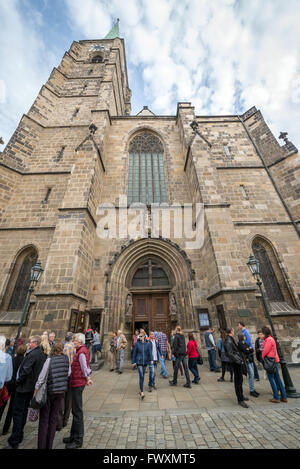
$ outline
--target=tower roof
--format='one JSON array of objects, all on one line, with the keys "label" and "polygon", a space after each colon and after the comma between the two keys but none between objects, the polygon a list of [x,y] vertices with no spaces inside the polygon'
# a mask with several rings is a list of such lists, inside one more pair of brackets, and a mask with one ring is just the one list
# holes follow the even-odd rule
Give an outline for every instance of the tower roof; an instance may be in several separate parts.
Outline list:
[{"label": "tower roof", "polygon": [[119,31],[119,17],[114,25],[110,31],[105,37],[104,39],[114,39],[118,37],[119,37],[120,32]]}]

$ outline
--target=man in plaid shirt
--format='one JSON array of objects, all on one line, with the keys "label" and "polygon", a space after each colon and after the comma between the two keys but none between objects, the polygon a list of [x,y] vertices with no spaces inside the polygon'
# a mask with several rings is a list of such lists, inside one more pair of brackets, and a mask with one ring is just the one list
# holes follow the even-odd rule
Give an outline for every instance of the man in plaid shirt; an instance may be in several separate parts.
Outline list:
[{"label": "man in plaid shirt", "polygon": [[161,356],[159,356],[159,358],[161,365],[161,374],[164,379],[168,379],[167,369],[166,371],[165,361],[167,349],[167,342],[168,342],[166,334],[159,329],[157,329],[158,333],[157,331],[156,337],[158,341],[160,348],[161,352]]}]

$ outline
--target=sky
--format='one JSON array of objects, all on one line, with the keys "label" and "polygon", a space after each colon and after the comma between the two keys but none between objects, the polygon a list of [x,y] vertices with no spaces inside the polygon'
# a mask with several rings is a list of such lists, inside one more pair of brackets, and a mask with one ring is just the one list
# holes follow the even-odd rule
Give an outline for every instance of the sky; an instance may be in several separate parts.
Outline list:
[{"label": "sky", "polygon": [[17,126],[22,115],[29,110],[41,87],[47,80],[53,68],[59,65],[65,52],[74,40],[104,38],[116,20],[120,17],[120,36],[125,39],[129,84],[132,91],[132,115],[137,114],[145,104],[157,115],[176,115],[177,101],[191,101],[197,115],[214,115],[241,114],[254,105],[259,109],[276,137],[283,131],[288,131],[290,140],[300,149],[299,121],[300,123],[300,0],[59,0],[0,0],[0,133],[6,144]]}]

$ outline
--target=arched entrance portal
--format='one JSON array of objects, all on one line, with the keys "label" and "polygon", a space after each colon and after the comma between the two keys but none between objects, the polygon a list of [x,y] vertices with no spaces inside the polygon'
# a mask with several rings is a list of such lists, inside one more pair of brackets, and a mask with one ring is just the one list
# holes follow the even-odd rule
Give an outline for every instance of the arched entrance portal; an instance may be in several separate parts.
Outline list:
[{"label": "arched entrance portal", "polygon": [[174,285],[174,279],[164,262],[160,259],[151,257],[145,259],[132,269],[129,275],[128,283],[130,287],[129,289],[132,295],[132,302],[133,306],[132,315],[132,333],[137,329],[143,328],[148,335],[150,331],[161,330],[165,332],[169,338],[171,327],[171,321],[169,309],[169,293]]},{"label": "arched entrance portal", "polygon": [[107,281],[105,295],[104,326],[104,336],[108,343],[113,332],[118,329],[122,329],[130,341],[135,326],[143,324],[150,329],[161,327],[165,328],[167,332],[177,324],[188,330],[195,330],[195,322],[191,293],[193,281],[191,264],[183,250],[177,245],[168,240],[147,238],[131,242],[127,246],[123,246],[119,255],[115,254],[115,259],[107,275]]}]

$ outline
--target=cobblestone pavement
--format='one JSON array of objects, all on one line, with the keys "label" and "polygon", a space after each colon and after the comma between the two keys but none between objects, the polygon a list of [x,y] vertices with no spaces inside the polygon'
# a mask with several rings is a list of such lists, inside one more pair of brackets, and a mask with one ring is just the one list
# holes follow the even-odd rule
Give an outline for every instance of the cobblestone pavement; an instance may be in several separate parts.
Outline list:
[{"label": "cobblestone pavement", "polygon": [[[250,398],[249,409],[243,409],[237,406],[233,385],[229,382],[221,383],[216,382],[219,375],[207,371],[206,367],[200,367],[201,384],[190,389],[183,388],[184,380],[179,378],[177,387],[169,387],[168,381],[159,377],[157,381],[158,390],[150,394],[145,387],[145,400],[141,402],[138,396],[138,373],[127,367],[122,375],[111,373],[105,368],[93,373],[94,385],[84,391],[85,436],[84,441],[84,448],[91,449],[205,449],[217,448],[226,449],[300,448],[300,399],[290,399],[287,404],[271,404],[268,400],[271,396],[269,382],[263,379],[263,371],[260,382],[256,382],[256,388],[260,395],[258,399]],[[19,448],[37,448],[37,423],[27,423],[23,442]],[[71,419],[68,426],[56,434],[54,448],[64,448],[62,438],[69,435]],[[289,369],[295,385],[300,391],[300,368]],[[6,445],[7,437],[0,436],[0,449]],[[244,382],[245,395],[249,396],[248,383]]]}]

